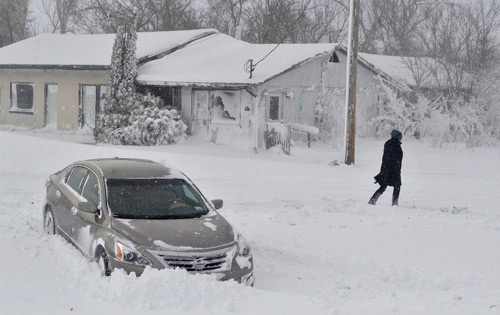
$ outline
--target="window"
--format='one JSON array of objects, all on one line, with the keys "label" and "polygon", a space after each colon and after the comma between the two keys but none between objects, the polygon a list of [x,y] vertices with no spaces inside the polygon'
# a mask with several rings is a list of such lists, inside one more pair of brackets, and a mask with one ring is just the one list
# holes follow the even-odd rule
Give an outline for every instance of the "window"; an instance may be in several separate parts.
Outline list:
[{"label": "window", "polygon": [[331,63],[339,63],[340,61],[337,54],[334,52],[330,58],[329,61]]},{"label": "window", "polygon": [[211,95],[210,107],[211,119],[211,123],[224,124],[239,124],[240,120],[241,98],[241,93],[239,90],[235,91],[227,91],[220,90],[216,91],[213,91]]},{"label": "window", "polygon": [[163,102],[163,106],[167,107],[174,108],[180,111],[182,106],[181,87],[154,86],[138,86],[137,91],[143,94],[151,93],[153,95],[161,98]]},{"label": "window", "polygon": [[100,204],[99,185],[98,180],[95,174],[91,172],[89,172],[89,174],[83,188],[82,195],[87,201],[92,203],[97,206]]},{"label": "window", "polygon": [[281,120],[282,118],[282,106],[281,97],[278,95],[270,95],[268,101],[269,102],[268,107],[268,120]]},{"label": "window", "polygon": [[175,219],[199,217],[208,213],[208,209],[202,198],[196,190],[192,186],[182,179],[106,179],[108,203],[113,217],[133,219]]},{"label": "window", "polygon": [[87,174],[88,170],[82,167],[74,167],[71,172],[67,180],[67,184],[76,192],[78,193],[80,189],[82,181],[85,177]]},{"label": "window", "polygon": [[18,112],[28,112],[33,113],[33,106],[34,84],[32,83],[11,83],[11,111]]}]

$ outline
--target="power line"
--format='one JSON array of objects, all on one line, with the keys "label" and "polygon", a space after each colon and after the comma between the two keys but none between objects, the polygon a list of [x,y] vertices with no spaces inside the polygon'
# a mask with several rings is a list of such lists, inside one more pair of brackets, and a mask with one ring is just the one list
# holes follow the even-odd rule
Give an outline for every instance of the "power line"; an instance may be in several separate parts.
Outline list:
[{"label": "power line", "polygon": [[[257,62],[254,65],[253,60],[254,59],[250,59],[244,64],[244,68],[246,72],[250,73],[250,78],[252,78],[253,71],[254,71],[258,64],[264,60],[281,45],[284,41],[290,34],[290,29],[283,37],[279,43],[261,59]],[[312,0],[308,0],[301,13],[297,18],[293,24],[294,25],[295,25],[304,17],[305,13],[309,6]]]}]

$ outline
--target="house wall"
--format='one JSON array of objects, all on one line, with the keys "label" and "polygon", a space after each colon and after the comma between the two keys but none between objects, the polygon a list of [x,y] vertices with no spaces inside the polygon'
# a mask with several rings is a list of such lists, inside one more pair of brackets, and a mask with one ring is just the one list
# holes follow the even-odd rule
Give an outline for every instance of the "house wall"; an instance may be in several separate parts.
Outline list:
[{"label": "house wall", "polygon": [[[262,85],[262,95],[263,101],[260,106],[260,110],[266,112],[267,108],[266,96],[275,93],[281,93],[283,101],[283,121],[304,124],[317,127],[318,123],[315,118],[315,112],[318,102],[322,102],[332,113],[332,136],[339,136],[343,134],[345,118],[346,55],[338,53],[339,63],[328,63],[329,56],[316,59],[281,75],[267,82]],[[372,110],[378,99],[377,82],[372,71],[358,65],[357,88],[357,116],[358,134],[362,134],[366,123],[365,115]]]},{"label": "house wall", "polygon": [[[182,87],[182,112],[183,118],[188,124],[188,134],[205,135],[209,141],[219,144],[229,144],[237,142],[247,141],[252,146],[253,136],[252,122],[254,110],[254,97],[245,89],[204,88]],[[206,119],[208,126],[204,127],[201,126],[195,127],[197,114],[192,111],[196,111],[195,100],[195,93],[198,91],[204,91],[208,96],[208,115]],[[234,116],[235,120],[217,118],[218,112],[217,104],[213,104],[216,97],[221,97],[229,116]],[[224,94],[232,95],[232,97],[224,97]]]},{"label": "house wall", "polygon": [[[102,85],[107,84],[108,71],[79,71],[57,70],[10,70],[0,69],[0,123],[10,125],[21,126],[29,128],[43,128],[45,124],[45,84],[52,83],[58,84],[58,93],[57,128],[64,130],[76,130],[78,126],[79,96],[79,88],[80,84],[89,84]],[[27,82],[34,83],[33,108],[33,113],[11,113],[11,82]]]},{"label": "house wall", "polygon": [[[339,54],[340,63],[332,63],[328,62],[330,56],[313,60],[278,76],[262,84],[254,86],[252,90],[257,97],[251,96],[249,92],[243,89],[241,90],[241,116],[240,123],[236,125],[219,124],[209,121],[209,126],[197,132],[199,134],[206,134],[208,140],[223,144],[231,143],[237,141],[249,140],[249,145],[262,147],[269,100],[269,96],[276,94],[281,95],[282,101],[283,121],[318,126],[315,111],[318,103],[323,103],[331,113],[331,135],[336,136],[342,136],[344,131],[345,115],[346,56]],[[368,134],[365,116],[368,117],[378,100],[378,83],[371,71],[359,65],[358,70],[357,117],[358,135]],[[193,129],[194,92],[197,88],[187,87],[182,87],[182,111],[183,117],[188,123],[190,133]],[[210,95],[221,89],[201,88],[209,91]]]}]

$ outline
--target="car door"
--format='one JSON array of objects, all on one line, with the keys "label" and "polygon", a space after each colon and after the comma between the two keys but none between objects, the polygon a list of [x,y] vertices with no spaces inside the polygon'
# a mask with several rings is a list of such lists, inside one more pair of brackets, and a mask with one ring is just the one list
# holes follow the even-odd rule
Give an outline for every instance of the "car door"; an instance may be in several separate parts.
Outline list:
[{"label": "car door", "polygon": [[[97,227],[98,216],[96,214],[83,212],[77,209],[74,213],[72,233],[72,237],[84,254],[88,257],[92,257],[92,245]],[[80,200],[92,203],[97,207],[100,208],[100,197],[99,182],[97,176],[91,171],[89,171],[85,179],[84,179],[80,193]]]},{"label": "car door", "polygon": [[82,186],[83,180],[87,177],[88,169],[80,166],[76,166],[71,169],[69,174],[61,185],[59,185],[58,202],[57,201],[56,211],[59,217],[57,222],[65,237],[77,245],[72,237],[76,222],[75,215],[75,210],[77,205],[80,200],[79,192]]}]

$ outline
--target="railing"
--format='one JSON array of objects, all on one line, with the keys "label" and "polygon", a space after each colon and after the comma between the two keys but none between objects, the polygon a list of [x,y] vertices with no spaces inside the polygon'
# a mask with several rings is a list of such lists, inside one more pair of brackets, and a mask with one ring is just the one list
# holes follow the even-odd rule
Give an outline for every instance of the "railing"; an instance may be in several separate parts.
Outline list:
[{"label": "railing", "polygon": [[282,149],[285,154],[290,155],[291,128],[289,124],[278,122],[266,122],[266,127],[265,131],[264,136],[266,147],[268,149],[275,146],[280,145]]},{"label": "railing", "polygon": [[311,141],[313,136],[316,137],[319,135],[319,130],[317,127],[301,124],[294,123],[290,123],[291,130],[294,131],[305,134],[307,134],[308,147],[312,146],[311,145]]}]

